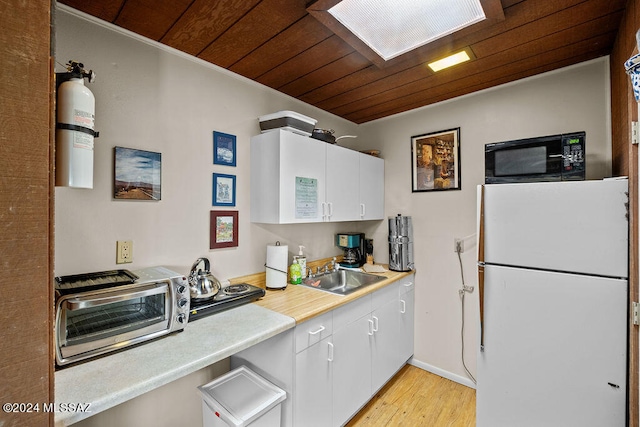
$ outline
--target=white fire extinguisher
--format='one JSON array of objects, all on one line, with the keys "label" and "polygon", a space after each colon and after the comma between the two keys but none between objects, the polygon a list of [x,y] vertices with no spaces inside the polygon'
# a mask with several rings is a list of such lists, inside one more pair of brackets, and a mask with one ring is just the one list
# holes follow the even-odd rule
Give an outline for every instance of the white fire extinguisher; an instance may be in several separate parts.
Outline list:
[{"label": "white fire extinguisher", "polygon": [[91,91],[83,84],[86,77],[90,83],[96,79],[93,71],[86,72],[83,64],[73,61],[69,61],[66,73],[56,73],[57,94],[56,153],[56,186],[61,186],[81,188],[93,188],[93,170],[94,138],[98,138],[98,132],[94,131],[95,111],[95,98]]}]

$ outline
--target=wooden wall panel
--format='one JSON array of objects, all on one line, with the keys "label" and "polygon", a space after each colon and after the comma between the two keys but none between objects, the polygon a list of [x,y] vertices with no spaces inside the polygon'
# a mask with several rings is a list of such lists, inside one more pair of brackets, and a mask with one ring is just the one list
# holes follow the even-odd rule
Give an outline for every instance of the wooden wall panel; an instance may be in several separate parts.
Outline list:
[{"label": "wooden wall panel", "polygon": [[[633,97],[630,80],[625,72],[623,64],[629,57],[638,52],[635,36],[636,32],[640,27],[640,0],[629,0],[619,30],[611,57],[611,81],[612,143],[613,175],[629,175],[630,217],[630,246],[629,253],[630,259],[629,266],[630,272],[629,289],[630,301],[639,301],[638,290],[638,259],[639,255],[638,238],[638,148],[630,143],[630,122],[638,120],[638,105]],[[638,327],[633,325],[630,317],[629,326],[629,386],[628,407],[629,427],[639,427],[639,412],[638,401],[639,397],[638,360],[639,345],[638,338]]]},{"label": "wooden wall panel", "polygon": [[[51,116],[51,79],[50,38],[51,4],[49,0],[30,1],[12,0],[0,0],[0,92],[0,217],[0,302],[0,322],[2,326],[0,352],[0,403],[53,403],[52,323],[52,273],[50,251],[51,234],[50,220],[52,187],[51,182],[50,122]],[[2,411],[0,415],[0,425],[5,426],[52,424],[53,414],[43,412],[21,413],[9,413]]]}]

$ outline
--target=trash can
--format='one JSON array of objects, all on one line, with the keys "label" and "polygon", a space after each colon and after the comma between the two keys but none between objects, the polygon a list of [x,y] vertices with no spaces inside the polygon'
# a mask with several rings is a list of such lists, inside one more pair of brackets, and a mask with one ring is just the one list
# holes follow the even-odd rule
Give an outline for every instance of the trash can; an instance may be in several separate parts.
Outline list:
[{"label": "trash can", "polygon": [[203,419],[203,427],[220,427],[229,426],[240,427],[244,426],[259,427],[279,427],[281,423],[281,402],[286,399],[286,392],[244,366],[240,367],[225,374],[204,385],[198,387],[202,397]]}]

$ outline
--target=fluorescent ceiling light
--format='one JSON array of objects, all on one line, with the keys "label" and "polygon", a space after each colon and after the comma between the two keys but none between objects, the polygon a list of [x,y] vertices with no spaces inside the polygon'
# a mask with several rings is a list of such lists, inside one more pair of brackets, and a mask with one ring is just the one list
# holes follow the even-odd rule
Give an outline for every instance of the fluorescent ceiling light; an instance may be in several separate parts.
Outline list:
[{"label": "fluorescent ceiling light", "polygon": [[442,59],[432,62],[427,65],[435,72],[437,72],[441,70],[470,60],[471,59],[468,53],[463,50],[463,51],[456,53]]},{"label": "fluorescent ceiling light", "polygon": [[366,44],[386,61],[483,20],[486,18],[480,0],[343,0],[327,10],[330,14]]}]

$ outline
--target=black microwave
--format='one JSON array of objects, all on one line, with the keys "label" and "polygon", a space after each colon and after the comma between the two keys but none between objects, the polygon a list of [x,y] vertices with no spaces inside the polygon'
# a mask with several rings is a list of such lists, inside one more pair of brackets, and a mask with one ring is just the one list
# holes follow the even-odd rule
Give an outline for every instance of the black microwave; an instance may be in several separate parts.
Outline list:
[{"label": "black microwave", "polygon": [[485,183],[511,183],[528,182],[585,180],[585,132],[570,133],[494,143],[485,144]]}]

